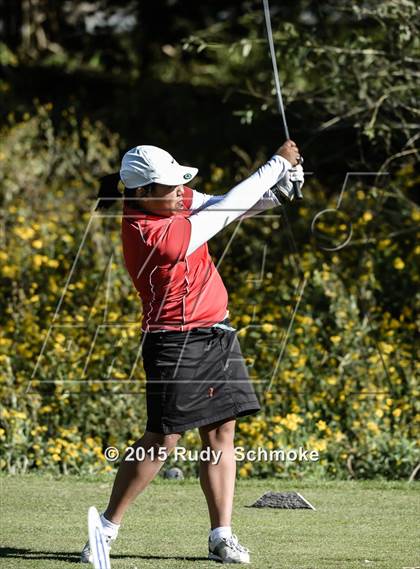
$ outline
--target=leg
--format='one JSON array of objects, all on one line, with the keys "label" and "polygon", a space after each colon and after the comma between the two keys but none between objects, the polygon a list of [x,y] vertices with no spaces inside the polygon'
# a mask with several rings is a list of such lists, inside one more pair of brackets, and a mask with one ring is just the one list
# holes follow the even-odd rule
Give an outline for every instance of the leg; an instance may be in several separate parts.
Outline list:
[{"label": "leg", "polygon": [[103,515],[110,521],[114,523],[119,524],[125,512],[131,503],[134,501],[138,494],[142,492],[157,474],[165,462],[159,459],[157,452],[163,446],[168,454],[175,446],[182,434],[178,433],[167,435],[146,431],[142,437],[133,445],[133,448],[143,447],[146,451],[154,447],[154,461],[149,454],[145,453],[145,457],[143,461],[139,462],[122,460],[116,476],[108,506]]},{"label": "leg", "polygon": [[212,464],[211,461],[200,461],[200,481],[201,487],[205,495],[208,506],[211,524],[211,529],[222,526],[231,526],[232,509],[236,474],[236,463],[234,455],[234,445],[235,419],[233,418],[199,428],[203,448],[208,446],[213,450],[222,452],[220,460],[217,464]]}]

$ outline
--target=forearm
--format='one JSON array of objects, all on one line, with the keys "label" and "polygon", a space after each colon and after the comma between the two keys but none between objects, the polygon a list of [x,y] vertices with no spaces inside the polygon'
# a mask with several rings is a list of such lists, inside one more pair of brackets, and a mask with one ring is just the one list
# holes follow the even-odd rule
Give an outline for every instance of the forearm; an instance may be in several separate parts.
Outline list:
[{"label": "forearm", "polygon": [[241,217],[255,215],[255,212],[249,212],[263,197],[266,192],[269,202],[265,201],[262,210],[276,205],[271,196],[268,192],[286,173],[291,167],[291,163],[279,155],[275,155],[265,164],[259,168],[256,172],[233,188],[227,193],[222,196],[217,196],[207,201],[204,208],[198,210],[188,218],[191,224],[191,235],[190,242],[187,252],[187,256],[233,221]]},{"label": "forearm", "polygon": [[[252,206],[248,211],[240,215],[238,219],[254,216],[263,211],[281,205],[280,202],[272,191],[271,189],[267,190],[259,201]],[[224,195],[215,195],[201,194],[200,206],[196,208],[195,207],[196,211],[200,211],[214,204],[219,203],[223,198],[224,200]]]},{"label": "forearm", "polygon": [[252,217],[268,209],[272,208],[277,207],[281,204],[271,189],[266,191],[266,192],[258,202],[252,206],[249,210],[244,213],[240,215],[238,219],[242,219]]}]

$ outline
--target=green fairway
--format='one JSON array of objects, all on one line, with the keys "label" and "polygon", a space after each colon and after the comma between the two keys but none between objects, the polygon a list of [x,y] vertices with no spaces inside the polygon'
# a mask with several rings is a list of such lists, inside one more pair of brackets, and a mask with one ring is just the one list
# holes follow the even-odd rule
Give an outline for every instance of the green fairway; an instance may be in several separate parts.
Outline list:
[{"label": "green fairway", "polygon": [[[354,569],[358,568],[395,569],[420,566],[417,519],[420,505],[418,483],[362,482],[289,482],[278,480],[237,481],[233,527],[242,544],[250,549],[252,566],[256,568],[303,569]],[[95,505],[100,509],[105,507],[113,477],[89,478],[64,477],[59,479],[47,476],[29,475],[1,478],[2,492],[2,550],[1,567],[9,569],[63,569],[78,561],[80,551],[87,538],[86,520],[88,506]],[[216,567],[215,563],[207,560],[208,519],[205,501],[198,482],[194,480],[180,482],[157,479],[137,500],[125,518],[119,537],[112,550],[112,569],[118,569]],[[298,490],[315,506],[316,510],[278,510],[245,508],[267,490]]]}]

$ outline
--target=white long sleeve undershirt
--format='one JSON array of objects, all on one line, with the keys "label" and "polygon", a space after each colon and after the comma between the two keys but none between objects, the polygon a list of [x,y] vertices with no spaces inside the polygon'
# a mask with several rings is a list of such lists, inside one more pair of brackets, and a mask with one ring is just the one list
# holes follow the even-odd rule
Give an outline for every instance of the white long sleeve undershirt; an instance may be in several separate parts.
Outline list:
[{"label": "white long sleeve undershirt", "polygon": [[[254,216],[265,210],[279,206],[281,204],[272,190],[268,189],[263,195],[249,210],[239,216],[237,219],[241,219]],[[191,210],[195,213],[224,199],[225,195],[215,195],[202,193],[192,189],[193,195]]]},{"label": "white long sleeve undershirt", "polygon": [[199,208],[188,217],[191,224],[191,235],[186,257],[236,219],[250,217],[263,210],[280,204],[270,189],[292,168],[292,164],[286,159],[278,155],[274,155],[268,162],[263,165],[253,174],[238,184],[225,194],[204,199]]}]

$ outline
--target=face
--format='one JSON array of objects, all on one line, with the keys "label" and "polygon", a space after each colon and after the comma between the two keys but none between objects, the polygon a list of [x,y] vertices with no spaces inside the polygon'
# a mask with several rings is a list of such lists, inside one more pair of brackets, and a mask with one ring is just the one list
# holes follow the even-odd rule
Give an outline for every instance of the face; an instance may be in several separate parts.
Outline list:
[{"label": "face", "polygon": [[169,186],[161,184],[155,184],[152,194],[148,196],[143,188],[138,189],[137,194],[140,199],[138,200],[142,207],[153,214],[164,217],[169,217],[177,214],[183,207],[182,203],[184,192],[184,185],[173,186]]}]

